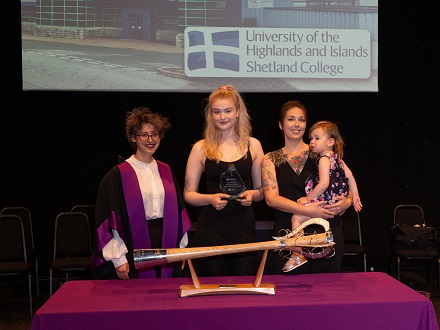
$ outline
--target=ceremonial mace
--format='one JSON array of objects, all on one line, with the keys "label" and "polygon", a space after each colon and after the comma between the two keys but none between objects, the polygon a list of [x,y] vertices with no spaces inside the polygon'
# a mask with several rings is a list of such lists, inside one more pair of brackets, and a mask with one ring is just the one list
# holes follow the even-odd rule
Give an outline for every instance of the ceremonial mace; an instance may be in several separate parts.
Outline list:
[{"label": "ceremonial mace", "polygon": [[[154,249],[138,249],[133,251],[135,268],[142,269],[175,262],[187,260],[192,278],[193,285],[181,285],[179,293],[180,297],[199,295],[228,294],[275,294],[275,285],[270,283],[261,283],[268,252],[271,248],[276,251],[285,250],[292,250],[296,247],[308,248],[308,250],[316,248],[326,248],[321,252],[316,254],[312,252],[303,253],[306,257],[313,258],[326,257],[334,244],[328,221],[321,218],[313,218],[306,221],[295,229],[292,233],[282,237],[279,237],[272,241],[257,242],[253,243],[229,245],[186,248]],[[252,284],[232,284],[222,285],[212,284],[202,285],[199,281],[191,261],[193,259],[220,255],[254,251],[259,251],[264,250],[262,258],[256,275]],[[311,224],[320,225],[324,227],[325,232],[293,237],[298,232]]]}]

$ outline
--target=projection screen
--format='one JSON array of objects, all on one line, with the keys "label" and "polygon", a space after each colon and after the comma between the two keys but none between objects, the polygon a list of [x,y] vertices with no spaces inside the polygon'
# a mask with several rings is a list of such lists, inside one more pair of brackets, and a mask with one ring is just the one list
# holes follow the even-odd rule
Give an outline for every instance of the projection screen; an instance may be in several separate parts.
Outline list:
[{"label": "projection screen", "polygon": [[128,0],[74,0],[70,1],[50,0],[21,0],[23,90],[121,91],[208,92],[223,84],[234,84],[241,92],[378,92],[378,0],[326,1],[262,0],[225,0],[221,1],[203,0],[152,0],[148,1]]}]

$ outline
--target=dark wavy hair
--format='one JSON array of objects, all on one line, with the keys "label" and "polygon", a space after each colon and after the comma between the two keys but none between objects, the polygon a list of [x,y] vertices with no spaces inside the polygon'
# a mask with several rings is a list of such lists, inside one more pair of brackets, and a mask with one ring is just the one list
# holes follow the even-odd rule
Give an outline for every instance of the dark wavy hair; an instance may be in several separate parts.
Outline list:
[{"label": "dark wavy hair", "polygon": [[126,137],[131,147],[135,150],[137,149],[136,143],[132,141],[132,138],[135,137],[142,128],[143,124],[149,124],[153,126],[159,133],[160,138],[162,139],[169,128],[171,128],[171,125],[166,117],[159,113],[154,113],[147,107],[137,107],[130,111],[126,113],[126,118],[125,127]]}]

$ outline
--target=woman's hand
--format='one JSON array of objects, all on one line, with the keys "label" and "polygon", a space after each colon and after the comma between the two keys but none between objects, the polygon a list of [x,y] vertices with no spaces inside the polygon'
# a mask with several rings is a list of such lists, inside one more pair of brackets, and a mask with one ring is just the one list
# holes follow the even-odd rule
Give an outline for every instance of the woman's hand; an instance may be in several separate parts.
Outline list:
[{"label": "woman's hand", "polygon": [[116,268],[116,272],[118,277],[121,279],[129,279],[129,274],[128,276],[129,270],[129,266],[128,262]]},{"label": "woman's hand", "polygon": [[352,205],[352,201],[351,194],[349,197],[339,196],[338,196],[334,198],[335,201],[336,202],[330,205],[325,205],[324,208],[335,213],[335,215],[344,213],[346,209],[347,209]]},{"label": "woman's hand", "polygon": [[253,198],[253,193],[258,191],[254,190],[246,190],[246,191],[239,195],[239,196],[236,200],[243,206],[249,206],[252,204]]},{"label": "woman's hand", "polygon": [[311,203],[306,206],[302,205],[304,208],[304,212],[297,212],[300,214],[304,214],[312,218],[321,218],[326,219],[333,218],[337,213],[336,214],[334,210],[328,209],[327,209],[326,205],[325,207],[326,201],[316,201],[318,202]]},{"label": "woman's hand", "polygon": [[308,201],[306,197],[302,197],[300,198],[296,201],[300,204],[304,204],[303,205],[307,203],[308,203]]},{"label": "woman's hand", "polygon": [[223,209],[227,204],[230,197],[230,195],[222,193],[218,193],[216,194],[212,194],[210,200],[210,204],[218,211]]}]

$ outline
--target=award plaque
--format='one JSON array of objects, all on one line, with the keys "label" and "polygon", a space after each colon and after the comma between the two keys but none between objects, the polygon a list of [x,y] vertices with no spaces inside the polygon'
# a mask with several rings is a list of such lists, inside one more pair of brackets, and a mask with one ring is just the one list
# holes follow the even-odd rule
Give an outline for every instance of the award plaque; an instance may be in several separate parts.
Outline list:
[{"label": "award plaque", "polygon": [[235,166],[232,164],[220,175],[220,189],[223,193],[231,195],[230,199],[237,199],[237,197],[247,189]]}]

